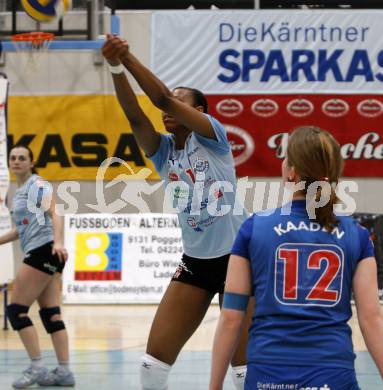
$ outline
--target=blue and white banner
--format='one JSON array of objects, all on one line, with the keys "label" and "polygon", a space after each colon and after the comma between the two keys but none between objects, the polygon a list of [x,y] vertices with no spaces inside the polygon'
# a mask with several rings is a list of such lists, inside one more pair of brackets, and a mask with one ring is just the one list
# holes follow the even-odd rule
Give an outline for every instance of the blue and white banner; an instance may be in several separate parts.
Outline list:
[{"label": "blue and white banner", "polygon": [[380,93],[383,89],[383,41],[381,40],[383,11],[305,11],[216,11],[159,11],[154,13],[152,23],[152,69],[170,88],[185,85],[200,89],[209,94],[243,94],[340,93],[349,94]]},{"label": "blue and white banner", "polygon": [[[9,231],[12,227],[10,215],[9,211],[5,203],[6,196],[9,186],[9,174],[7,160],[7,116],[6,118],[7,106],[8,80],[4,78],[0,77],[0,236]],[[8,243],[0,246],[0,256],[1,260],[0,275],[0,284],[9,283],[14,277],[14,260],[12,243]]]}]

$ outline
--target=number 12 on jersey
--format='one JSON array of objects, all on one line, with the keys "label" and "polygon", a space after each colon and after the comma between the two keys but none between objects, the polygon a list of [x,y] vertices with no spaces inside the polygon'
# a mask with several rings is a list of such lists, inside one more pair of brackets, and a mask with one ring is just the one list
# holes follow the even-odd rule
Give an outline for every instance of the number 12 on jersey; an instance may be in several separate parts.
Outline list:
[{"label": "number 12 on jersey", "polygon": [[284,305],[315,306],[333,306],[337,304],[341,297],[342,291],[344,260],[344,254],[342,250],[339,246],[328,244],[286,243],[279,246],[276,251],[275,258],[275,268],[274,293],[277,300]]}]

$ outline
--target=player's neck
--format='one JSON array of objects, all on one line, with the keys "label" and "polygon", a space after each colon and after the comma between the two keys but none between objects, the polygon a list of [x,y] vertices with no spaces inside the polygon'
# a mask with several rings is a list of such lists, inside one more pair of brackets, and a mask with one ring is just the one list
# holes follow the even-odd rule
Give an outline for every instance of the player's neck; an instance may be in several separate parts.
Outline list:
[{"label": "player's neck", "polygon": [[186,129],[186,131],[179,131],[176,133],[175,134],[175,143],[176,149],[184,149],[185,144],[186,140],[191,132],[189,129]]},{"label": "player's neck", "polygon": [[304,194],[298,193],[294,193],[292,200],[294,201],[297,200],[305,200],[306,198]]},{"label": "player's neck", "polygon": [[18,187],[21,187],[32,175],[32,173],[31,172],[27,172],[27,173],[19,175],[16,176],[16,180]]}]

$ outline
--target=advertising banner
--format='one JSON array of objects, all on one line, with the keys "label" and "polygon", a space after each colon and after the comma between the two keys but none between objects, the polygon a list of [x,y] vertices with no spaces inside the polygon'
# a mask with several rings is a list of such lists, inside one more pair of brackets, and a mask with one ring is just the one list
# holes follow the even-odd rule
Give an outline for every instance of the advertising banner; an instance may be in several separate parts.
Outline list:
[{"label": "advertising banner", "polygon": [[288,132],[296,127],[304,125],[315,125],[331,132],[341,145],[341,153],[346,162],[343,176],[354,177],[383,177],[383,133],[382,129],[383,107],[383,96],[377,95],[300,95],[274,95],[270,96],[258,95],[213,95],[209,97],[210,113],[225,124],[236,164],[236,171],[238,176],[281,176],[281,164],[286,152],[288,137]]},{"label": "advertising banner", "polygon": [[152,69],[171,88],[186,84],[211,94],[229,94],[318,93],[328,94],[337,93],[348,94],[381,93],[383,82],[383,48],[380,44],[382,11],[373,10],[359,11],[305,11],[301,10],[287,11],[283,10],[261,11],[218,11],[213,12],[205,11],[159,11],[154,13],[152,29]]},{"label": "advertising banner", "polygon": [[203,11],[158,11],[153,14],[152,43],[152,69],[171,88],[185,85],[202,90],[208,96],[210,113],[215,116],[226,126],[236,163],[236,171],[239,176],[280,176],[280,166],[286,152],[288,133],[296,127],[304,125],[319,126],[331,132],[342,146],[342,155],[347,162],[344,175],[351,177],[383,177],[383,94],[383,46],[379,45],[382,11],[311,11],[307,10],[237,11]]},{"label": "advertising banner", "polygon": [[[0,77],[0,236],[8,231],[12,228],[10,214],[5,202],[9,186],[9,175],[7,159],[7,107],[8,80],[4,78]],[[14,263],[12,242],[0,246],[0,256],[1,260],[0,275],[0,284],[9,283],[14,277]]]},{"label": "advertising banner", "polygon": [[[74,180],[95,180],[98,168],[105,159],[115,157],[127,162],[132,167],[140,168],[147,167],[153,171],[151,179],[159,178],[152,164],[139,147],[134,137],[128,122],[114,95],[74,95],[72,96],[12,96],[9,100],[9,129],[8,142],[9,148],[17,143],[27,144],[34,153],[37,168],[40,175],[49,181]],[[163,127],[160,111],[153,106],[148,98],[144,96],[138,96],[139,103],[158,131],[162,131]],[[122,173],[126,173],[126,168],[116,163],[105,172],[104,180],[111,180]]]},{"label": "advertising banner", "polygon": [[179,263],[182,253],[181,233],[177,216],[172,214],[154,214],[82,214],[65,216],[65,244],[69,255],[63,276],[63,297],[64,303],[88,304],[97,303],[158,303]]}]

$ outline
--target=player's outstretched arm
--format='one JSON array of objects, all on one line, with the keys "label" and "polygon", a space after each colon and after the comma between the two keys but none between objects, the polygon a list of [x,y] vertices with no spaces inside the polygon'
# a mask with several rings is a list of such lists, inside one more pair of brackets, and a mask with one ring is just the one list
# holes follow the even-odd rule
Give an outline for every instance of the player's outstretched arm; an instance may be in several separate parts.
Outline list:
[{"label": "player's outstretched arm", "polygon": [[13,241],[19,238],[19,236],[16,227],[13,227],[12,229],[0,237],[0,245],[8,243]]},{"label": "player's outstretched arm", "polygon": [[132,54],[127,45],[127,50],[121,52],[120,59],[128,70],[136,80],[143,90],[151,100],[153,104],[163,111],[174,117],[180,123],[186,127],[208,138],[217,139],[210,121],[202,112],[197,110],[193,107],[175,98],[172,93],[163,82],[159,79]]},{"label": "player's outstretched arm", "polygon": [[225,286],[224,300],[219,321],[215,335],[213,347],[212,364],[209,390],[222,390],[225,376],[229,365],[238,344],[241,335],[249,299],[252,289],[250,263],[248,259],[235,255],[231,255],[229,263]]},{"label": "player's outstretched arm", "polygon": [[360,261],[353,278],[353,288],[359,324],[367,347],[378,368],[383,379],[383,313],[381,309],[378,297],[377,274],[377,267],[375,258],[370,257]]},{"label": "player's outstretched arm", "polygon": [[[129,121],[136,139],[138,143],[144,151],[147,156],[153,155],[157,150],[160,144],[160,134],[156,132],[151,122],[140,107],[134,92],[124,72],[116,74],[112,73],[113,81],[118,100],[126,116]],[[103,55],[110,65],[115,66],[121,64],[119,57],[126,47],[126,43],[118,38],[113,36],[108,35],[107,39],[102,49]]]}]

